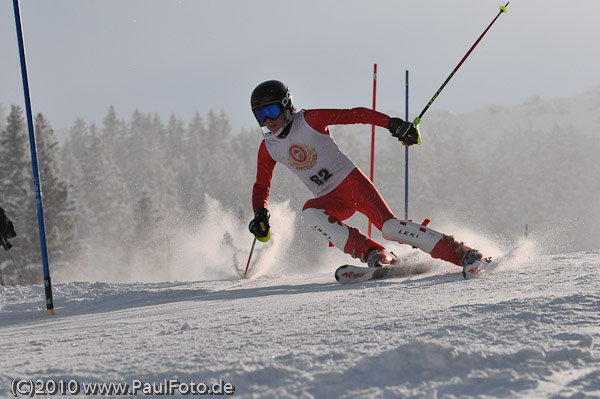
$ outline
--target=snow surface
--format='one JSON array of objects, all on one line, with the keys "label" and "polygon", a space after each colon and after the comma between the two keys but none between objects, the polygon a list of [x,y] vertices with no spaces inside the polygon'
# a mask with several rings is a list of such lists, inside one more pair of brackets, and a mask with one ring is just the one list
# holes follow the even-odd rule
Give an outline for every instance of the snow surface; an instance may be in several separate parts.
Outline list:
[{"label": "snow surface", "polygon": [[326,252],[319,260],[297,251],[293,236],[300,226],[287,202],[271,204],[272,240],[256,245],[248,278],[242,277],[251,243],[245,224],[215,201],[208,201],[209,217],[193,232],[183,232],[174,242],[171,271],[151,269],[141,259],[128,265],[82,264],[67,268],[53,267],[53,291],[56,316],[47,315],[43,286],[0,286],[0,397],[10,397],[13,379],[117,383],[161,384],[166,380],[212,384],[222,381],[234,385],[236,398],[600,398],[600,294],[597,287],[600,275],[600,250],[568,254],[551,254],[561,233],[549,232],[512,245],[457,226],[434,226],[442,231],[454,235],[498,260],[492,272],[478,279],[463,281],[460,269],[407,246],[388,242],[385,246],[401,257],[419,263],[430,262],[430,271],[420,275],[347,286],[338,285],[333,274],[337,266],[352,260],[336,249],[325,249],[323,240],[316,241]]},{"label": "snow surface", "polygon": [[53,284],[56,316],[45,316],[44,287],[0,287],[0,397],[9,397],[13,378],[76,380],[80,382],[162,382],[166,379],[212,383],[222,380],[234,385],[236,398],[600,398],[600,267],[600,250],[560,255],[536,255],[523,249],[519,262],[506,265],[482,278],[465,281],[456,267],[432,260],[433,271],[422,275],[354,285],[342,286],[334,280],[335,263],[316,273],[290,274],[272,269],[271,274],[258,273],[261,259],[257,254],[254,277],[180,282],[134,283],[65,282]]}]

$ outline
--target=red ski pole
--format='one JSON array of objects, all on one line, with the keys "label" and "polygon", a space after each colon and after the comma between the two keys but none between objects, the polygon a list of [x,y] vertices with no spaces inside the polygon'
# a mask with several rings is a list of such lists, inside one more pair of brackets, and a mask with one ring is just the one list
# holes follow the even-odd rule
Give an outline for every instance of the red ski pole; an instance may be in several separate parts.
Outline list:
[{"label": "red ski pole", "polygon": [[493,20],[479,37],[466,54],[451,73],[429,102],[414,121],[413,123],[417,126],[420,122],[422,117],[444,88],[460,67],[478,44],[494,23],[500,15],[507,12],[506,8],[510,2],[507,2],[505,6],[500,6],[500,11]]},{"label": "red ski pole", "polygon": [[250,263],[254,249],[255,245],[257,240],[255,236],[254,238],[250,252],[247,264],[245,271],[244,276],[248,276],[247,275],[249,268]]}]

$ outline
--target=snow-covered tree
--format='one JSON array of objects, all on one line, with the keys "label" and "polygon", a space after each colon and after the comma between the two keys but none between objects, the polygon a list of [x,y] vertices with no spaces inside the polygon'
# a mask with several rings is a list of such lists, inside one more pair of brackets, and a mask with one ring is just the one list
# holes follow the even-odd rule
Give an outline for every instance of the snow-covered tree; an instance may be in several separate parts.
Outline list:
[{"label": "snow-covered tree", "polygon": [[70,197],[70,186],[61,176],[59,154],[60,156],[59,146],[52,127],[41,113],[36,115],[34,123],[35,127],[37,148],[39,163],[39,173],[43,196],[43,201],[45,220],[47,245],[50,259],[61,261],[67,260],[70,256],[75,238],[75,227],[78,213],[75,203]]},{"label": "snow-covered tree", "polygon": [[17,221],[24,211],[22,200],[27,197],[28,193],[33,191],[30,178],[31,174],[31,162],[28,143],[28,136],[26,124],[20,107],[13,105],[5,126],[0,136],[0,199],[5,209],[9,210],[14,215],[19,215],[12,218]]}]

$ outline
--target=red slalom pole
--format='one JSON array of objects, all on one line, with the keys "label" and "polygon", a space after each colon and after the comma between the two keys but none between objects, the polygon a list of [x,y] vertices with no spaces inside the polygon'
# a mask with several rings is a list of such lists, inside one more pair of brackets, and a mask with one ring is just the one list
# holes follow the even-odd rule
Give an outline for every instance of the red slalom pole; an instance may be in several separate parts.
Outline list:
[{"label": "red slalom pole", "polygon": [[507,2],[505,6],[500,6],[500,11],[493,20],[479,37],[466,54],[461,60],[445,81],[422,111],[418,117],[414,119],[414,124],[417,125],[420,123],[422,117],[447,84],[471,53],[481,40],[498,18],[500,15],[507,12],[506,8],[510,2]]},{"label": "red slalom pole", "polygon": [[[370,175],[370,179],[373,183],[374,179],[374,163],[375,131],[375,125],[372,125],[371,146],[371,156]],[[373,104],[372,108],[375,112],[376,108],[376,94],[377,72],[377,64],[374,64],[373,83]],[[371,237],[372,225],[371,221],[369,219],[368,230],[368,236]]]}]

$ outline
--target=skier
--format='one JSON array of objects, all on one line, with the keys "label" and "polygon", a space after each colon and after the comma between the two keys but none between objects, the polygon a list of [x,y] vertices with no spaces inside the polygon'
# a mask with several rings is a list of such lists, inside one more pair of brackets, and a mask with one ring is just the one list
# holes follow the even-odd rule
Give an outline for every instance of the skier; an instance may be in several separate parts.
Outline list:
[{"label": "skier", "polygon": [[334,246],[371,267],[387,266],[399,261],[397,257],[356,228],[342,222],[358,211],[367,216],[374,226],[382,232],[385,239],[416,247],[436,258],[447,261],[464,268],[482,258],[481,254],[453,238],[411,221],[398,219],[393,213],[374,185],[350,159],[340,151],[328,129],[328,125],[349,124],[373,124],[388,129],[394,137],[407,146],[419,143],[420,137],[417,125],[365,108],[295,110],[291,92],[283,82],[271,80],[262,83],[255,88],[251,96],[251,108],[264,136],[258,152],[257,178],[253,188],[252,201],[254,217],[249,226],[249,230],[259,241],[267,241],[270,237],[269,212],[267,208],[273,171],[277,162],[282,163],[302,180],[315,197],[307,201],[302,210],[303,219],[316,231],[322,234]]},{"label": "skier", "polygon": [[14,224],[8,218],[5,213],[4,209],[0,207],[0,245],[4,247],[6,251],[7,250],[13,247],[8,240],[8,239],[16,237],[16,232],[14,228]]}]

